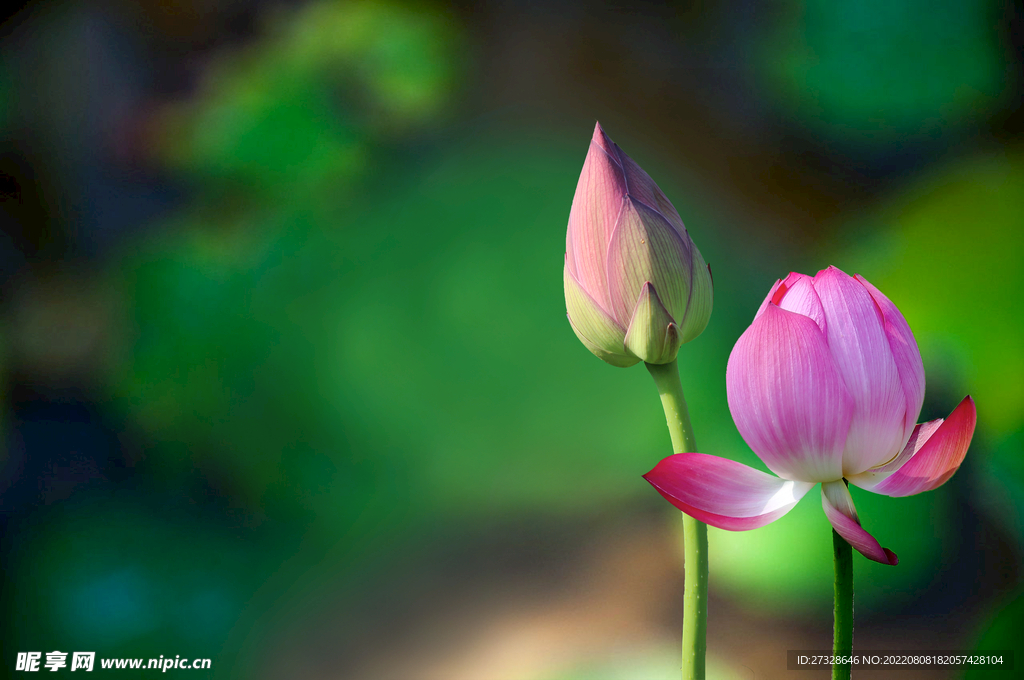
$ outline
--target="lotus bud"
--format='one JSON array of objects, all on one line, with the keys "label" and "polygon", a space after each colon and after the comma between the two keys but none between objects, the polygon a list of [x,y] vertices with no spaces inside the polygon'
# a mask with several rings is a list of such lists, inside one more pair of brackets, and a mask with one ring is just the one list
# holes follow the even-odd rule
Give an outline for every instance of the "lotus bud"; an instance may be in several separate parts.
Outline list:
[{"label": "lotus bud", "polygon": [[613,366],[628,367],[640,361],[660,365],[675,360],[680,345],[697,337],[706,327],[712,310],[713,290],[711,272],[688,233],[677,211],[652,179],[608,137],[597,124],[574,196],[567,229],[564,280],[567,314],[574,332],[590,351]]}]

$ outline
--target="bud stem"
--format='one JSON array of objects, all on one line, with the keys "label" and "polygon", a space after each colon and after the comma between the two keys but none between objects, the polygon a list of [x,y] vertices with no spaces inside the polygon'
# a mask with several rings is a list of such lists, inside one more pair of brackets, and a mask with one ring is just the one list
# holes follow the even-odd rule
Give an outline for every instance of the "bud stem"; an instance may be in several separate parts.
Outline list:
[{"label": "bud stem", "polygon": [[[833,656],[852,656],[853,628],[853,566],[851,545],[833,529],[833,544],[835,579],[834,586],[834,633]],[[851,664],[832,664],[832,680],[851,680]]]},{"label": "bud stem", "polygon": [[[685,571],[684,610],[682,644],[682,680],[705,680],[708,577],[708,550],[707,525],[683,513]],[[679,376],[677,359],[667,364],[646,364],[657,386],[665,413],[674,453],[695,452],[696,446],[695,439]]]}]

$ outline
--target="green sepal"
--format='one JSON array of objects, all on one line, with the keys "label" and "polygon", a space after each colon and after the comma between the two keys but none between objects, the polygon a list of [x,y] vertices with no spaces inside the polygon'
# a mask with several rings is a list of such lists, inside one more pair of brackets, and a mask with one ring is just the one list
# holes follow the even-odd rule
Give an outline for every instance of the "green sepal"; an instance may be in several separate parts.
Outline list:
[{"label": "green sepal", "polygon": [[563,271],[567,315],[571,325],[578,338],[593,354],[610,364],[619,367],[628,367],[637,364],[641,359],[626,353],[624,346],[625,332],[614,319],[610,317],[590,295],[585,291],[566,266]]},{"label": "green sepal", "polygon": [[648,281],[642,288],[634,310],[625,338],[625,348],[649,364],[664,364],[675,360],[681,342],[679,330],[674,320],[662,303],[653,285]]}]

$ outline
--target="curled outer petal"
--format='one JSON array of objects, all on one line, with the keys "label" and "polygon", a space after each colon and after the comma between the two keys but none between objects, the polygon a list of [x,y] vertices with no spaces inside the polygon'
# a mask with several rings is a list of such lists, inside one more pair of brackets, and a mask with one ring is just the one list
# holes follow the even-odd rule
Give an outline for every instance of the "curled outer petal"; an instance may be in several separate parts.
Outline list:
[{"label": "curled outer petal", "polygon": [[873,536],[861,527],[849,491],[842,480],[822,483],[822,503],[826,516],[836,531],[854,548],[873,561],[893,566],[898,565],[898,558],[894,552],[881,546]]},{"label": "curled outer petal", "polygon": [[563,273],[567,314],[571,325],[578,338],[595,355],[614,366],[627,367],[638,363],[639,359],[624,350],[625,331],[583,288],[566,264]]},{"label": "curled outer petal", "polygon": [[892,459],[903,447],[907,401],[889,342],[883,328],[883,319],[878,307],[864,286],[835,267],[831,267],[816,274],[814,286],[824,310],[827,325],[826,338],[831,352],[855,407],[845,448],[843,467],[846,476],[853,475]]},{"label": "curled outer petal", "polygon": [[733,531],[753,529],[768,524],[783,516],[813,487],[814,483],[783,480],[729,459],[698,453],[680,453],[665,458],[652,470],[644,476],[669,502],[687,514],[713,526]]},{"label": "curled outer petal", "polygon": [[729,358],[726,379],[728,403],[739,432],[747,443],[772,471],[786,479],[815,482],[842,478],[842,456],[852,415],[852,403],[820,330],[811,318],[782,310],[771,303],[738,340]]},{"label": "curled outer petal", "polygon": [[851,483],[876,493],[897,497],[909,496],[934,489],[945,483],[956,471],[962,462],[969,447],[976,425],[976,407],[972,398],[967,395],[945,421],[941,419],[918,425],[903,452],[891,463],[849,478]]}]

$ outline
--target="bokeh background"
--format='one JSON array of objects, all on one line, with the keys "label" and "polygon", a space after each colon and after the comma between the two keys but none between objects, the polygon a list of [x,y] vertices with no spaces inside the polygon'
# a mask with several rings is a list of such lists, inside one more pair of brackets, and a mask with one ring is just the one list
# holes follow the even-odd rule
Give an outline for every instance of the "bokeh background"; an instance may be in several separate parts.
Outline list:
[{"label": "bokeh background", "polygon": [[[19,651],[92,650],[102,657],[208,656],[215,678],[342,678],[354,680],[641,680],[676,677],[682,588],[679,516],[639,477],[671,450],[656,392],[646,371],[606,366],[579,345],[565,318],[561,275],[568,210],[595,120],[656,179],[678,209],[715,274],[716,304],[710,327],[679,356],[701,450],[762,467],[738,435],[727,410],[723,377],[728,353],[776,277],[832,265],[865,275],[901,307],[921,345],[929,383],[922,420],[945,416],[967,392],[979,405],[978,433],[961,471],[939,491],[903,500],[853,493],[867,528],[902,557],[896,569],[856,559],[857,649],[1016,649],[1022,666],[1024,507],[1024,11],[1002,0],[589,3],[573,0],[461,2],[342,0],[52,0],[8,8],[0,32],[0,492],[3,676]],[[750,533],[711,532],[710,677],[719,680],[828,676],[786,671],[786,650],[830,647],[831,532],[813,493],[782,521]],[[1008,678],[1024,672],[974,670],[862,673],[863,677]]]}]

